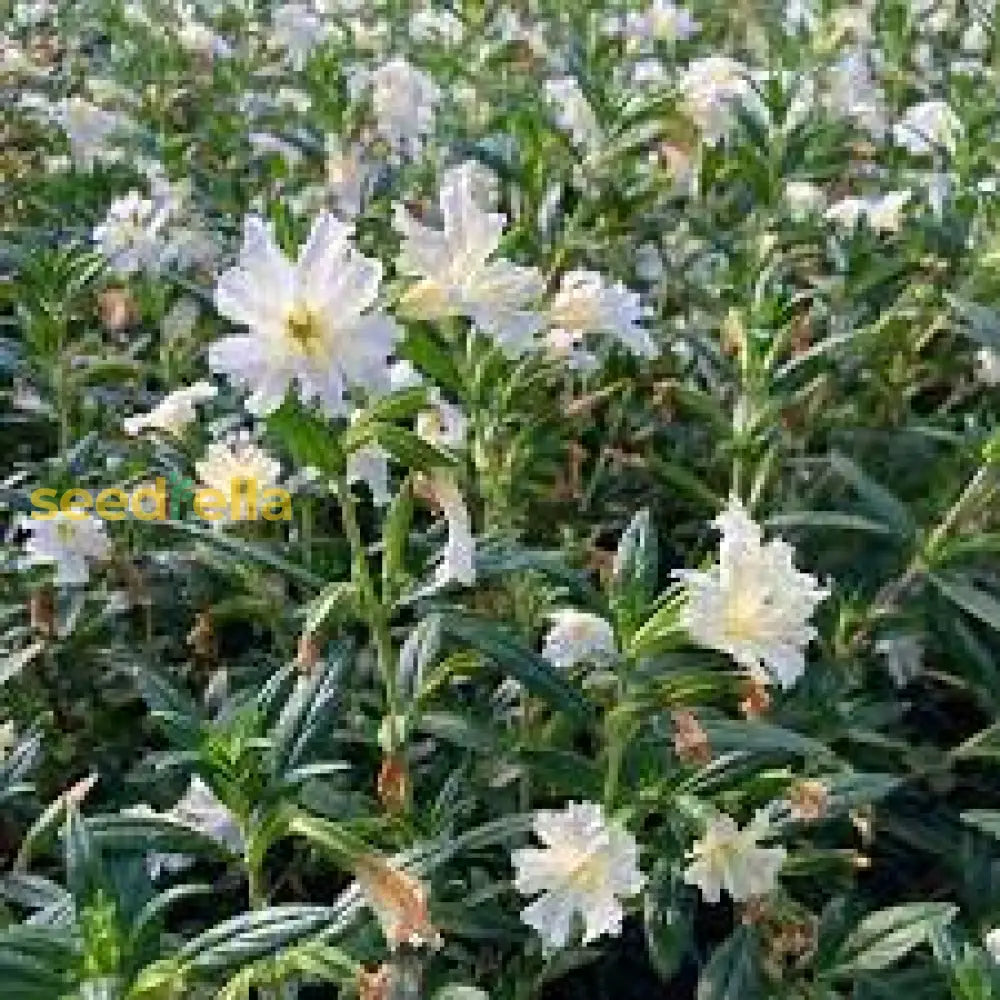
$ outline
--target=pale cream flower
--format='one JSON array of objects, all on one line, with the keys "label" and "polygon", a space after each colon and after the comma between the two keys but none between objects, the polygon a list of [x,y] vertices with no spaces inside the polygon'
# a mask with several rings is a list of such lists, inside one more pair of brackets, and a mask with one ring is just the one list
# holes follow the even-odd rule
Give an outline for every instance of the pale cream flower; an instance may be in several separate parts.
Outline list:
[{"label": "pale cream flower", "polygon": [[[255,503],[259,503],[263,491],[277,486],[281,471],[280,463],[244,435],[210,442],[202,459],[194,464],[201,486],[220,491],[229,507],[215,522],[247,520],[260,516],[260,512],[251,508],[251,495],[256,498]],[[233,510],[233,500],[238,501],[238,506]]]},{"label": "pale cream flower", "polygon": [[758,841],[768,834],[766,813],[760,812],[742,831],[731,817],[722,814],[709,821],[703,838],[695,842],[687,856],[691,862],[684,872],[684,883],[698,887],[704,899],[710,903],[719,903],[723,888],[734,900],[741,901],[770,894],[786,855],[784,847],[765,848],[758,845]]},{"label": "pale cream flower", "polygon": [[274,10],[272,17],[271,43],[284,50],[291,65],[298,69],[303,68],[312,49],[322,43],[329,32],[328,27],[318,15],[308,6],[302,3],[285,3]]},{"label": "pale cream flower", "polygon": [[679,86],[687,113],[698,127],[707,142],[714,143],[725,137],[735,125],[738,109],[764,122],[767,116],[766,108],[751,81],[750,70],[744,65],[726,56],[709,56],[692,61],[680,76]]},{"label": "pale cream flower", "polygon": [[1000,386],[1000,353],[987,347],[983,347],[978,350],[976,355],[977,367],[977,376],[983,384],[994,387]]},{"label": "pale cream flower", "polygon": [[516,870],[515,886],[522,895],[539,897],[521,912],[522,920],[539,933],[547,951],[565,947],[570,941],[575,916],[579,916],[584,924],[583,944],[589,943],[604,935],[620,935],[624,912],[621,901],[639,893],[646,881],[638,865],[639,849],[634,838],[619,822],[605,818],[602,806],[593,802],[570,803],[562,811],[542,810],[534,814],[534,831],[544,847],[518,849],[512,853],[512,862]]},{"label": "pale cream flower", "polygon": [[984,943],[986,951],[995,963],[1000,964],[1000,926],[989,931],[984,938]]},{"label": "pale cream flower", "polygon": [[150,412],[126,418],[123,422],[123,427],[127,434],[135,436],[149,430],[162,431],[178,437],[187,426],[195,420],[197,416],[195,405],[216,397],[217,389],[206,381],[202,380],[189,387],[184,387],[173,391],[163,398]]},{"label": "pale cream flower", "polygon": [[552,328],[581,337],[588,333],[609,333],[632,353],[645,358],[655,358],[659,352],[648,330],[639,323],[645,314],[639,294],[629,291],[620,281],[609,285],[600,273],[584,270],[574,270],[563,275],[560,288],[553,298],[548,314],[548,323]]},{"label": "pale cream flower", "polygon": [[394,58],[374,71],[371,77],[372,106],[378,132],[403,153],[414,157],[419,153],[424,139],[434,128],[435,110],[441,96],[439,88],[430,75],[412,65],[402,58]]},{"label": "pale cream flower", "polygon": [[21,528],[31,533],[24,547],[30,564],[55,564],[56,570],[54,581],[57,585],[83,585],[89,580],[88,563],[105,558],[110,554],[110,543],[104,532],[103,521],[80,512],[74,513],[59,511],[47,518],[24,517],[18,522]]},{"label": "pale cream flower", "polygon": [[558,669],[570,670],[581,664],[604,666],[615,658],[617,651],[617,645],[612,627],[605,619],[595,614],[568,609],[553,612],[550,616],[553,623],[544,640],[542,654],[545,659]]},{"label": "pale cream flower", "polygon": [[945,101],[933,100],[919,103],[908,108],[900,122],[894,126],[893,133],[896,142],[915,155],[928,155],[942,150],[954,155],[958,137],[962,130],[961,122]]},{"label": "pale cream flower", "polygon": [[144,199],[137,190],[132,190],[122,197],[113,200],[104,219],[93,231],[93,241],[112,269],[120,275],[130,275],[144,269],[156,270],[168,247],[162,234],[169,214],[167,207],[151,199]]},{"label": "pale cream flower", "polygon": [[318,399],[327,415],[338,416],[349,413],[348,393],[352,388],[378,392],[388,387],[389,359],[400,332],[393,319],[375,310],[382,274],[381,262],[362,256],[349,242],[351,227],[328,214],[318,216],[296,263],[290,262],[278,249],[267,225],[258,216],[248,216],[239,264],[219,277],[215,293],[216,307],[222,315],[249,328],[250,333],[223,338],[209,347],[209,366],[253,390],[246,406],[255,414],[268,414],[280,405],[291,383],[296,383],[301,400]]},{"label": "pale cream flower", "polygon": [[822,212],[825,207],[825,196],[821,188],[811,182],[803,181],[786,181],[784,191],[784,199],[793,218],[799,221]]},{"label": "pale cream flower", "polygon": [[547,80],[544,85],[545,96],[555,109],[557,124],[570,135],[575,146],[588,153],[595,153],[603,143],[603,133],[594,111],[575,78],[570,77]]},{"label": "pale cream flower", "polygon": [[108,152],[108,141],[114,133],[122,128],[123,122],[120,116],[106,111],[79,96],[64,98],[56,107],[56,119],[67,135],[73,160],[77,168],[90,171],[95,162]]},{"label": "pale cream flower", "polygon": [[794,549],[779,539],[764,544],[760,527],[754,523],[738,500],[732,499],[727,509],[712,523],[722,531],[718,563],[706,570],[682,570],[676,574],[686,583],[687,599],[681,614],[681,622],[696,643],[726,653],[759,680],[771,679],[786,687],[793,685],[805,669],[805,648],[818,632],[808,621],[817,606],[829,593],[813,576],[797,571],[793,564]]},{"label": "pale cream flower", "polygon": [[475,194],[481,183],[481,172],[476,163],[468,162],[445,172],[440,189],[440,205],[444,230],[431,229],[417,222],[402,205],[395,205],[394,225],[404,238],[397,264],[400,273],[421,279],[404,294],[400,309],[414,318],[438,320],[453,316],[468,317],[512,356],[519,355],[532,345],[533,339],[542,324],[542,316],[531,308],[544,292],[544,281],[536,268],[522,267],[503,260],[490,261],[499,245],[506,222],[505,215],[484,210]]}]

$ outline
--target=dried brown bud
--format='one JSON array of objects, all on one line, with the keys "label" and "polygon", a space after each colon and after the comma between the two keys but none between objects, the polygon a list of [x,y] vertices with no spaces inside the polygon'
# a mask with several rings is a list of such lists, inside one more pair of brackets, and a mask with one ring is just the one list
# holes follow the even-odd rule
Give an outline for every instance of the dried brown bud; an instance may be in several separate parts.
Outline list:
[{"label": "dried brown bud", "polygon": [[384,808],[391,813],[399,813],[405,811],[409,794],[409,778],[405,760],[402,754],[391,753],[384,756],[377,780],[377,795]]},{"label": "dried brown bud", "polygon": [[751,678],[746,683],[744,688],[743,697],[739,704],[739,709],[746,719],[756,719],[767,713],[771,704],[770,696],[765,685],[757,679]]},{"label": "dried brown bud", "polygon": [[215,632],[210,612],[206,611],[198,614],[194,625],[187,637],[187,642],[192,648],[196,656],[204,658],[213,658],[215,651]]},{"label": "dried brown bud", "polygon": [[126,289],[118,288],[108,288],[98,294],[98,308],[102,324],[107,331],[114,333],[120,332],[132,326],[138,321],[139,313],[137,305],[134,299]]},{"label": "dried brown bud", "polygon": [[390,949],[394,950],[402,945],[438,947],[441,938],[430,920],[426,889],[420,881],[375,854],[361,856],[355,863],[355,875],[368,903],[376,915]]},{"label": "dried brown bud", "polygon": [[321,651],[320,644],[312,633],[304,632],[299,636],[295,665],[300,672],[308,676],[313,673],[321,657]]},{"label": "dried brown bud", "polygon": [[768,902],[765,898],[759,897],[750,897],[743,905],[740,910],[740,918],[743,924],[750,925],[760,925],[766,922],[770,916],[771,910]]},{"label": "dried brown bud", "polygon": [[712,760],[712,752],[707,735],[694,714],[687,710],[677,710],[672,716],[675,727],[674,740],[674,749],[681,762],[702,766]]},{"label": "dried brown bud", "polygon": [[49,638],[55,634],[55,603],[53,591],[49,586],[43,586],[33,591],[30,596],[29,607],[30,623],[32,628],[44,637]]},{"label": "dried brown bud", "polygon": [[789,797],[793,816],[797,819],[808,821],[815,821],[824,817],[827,811],[829,796],[826,786],[821,782],[817,780],[806,779],[798,782],[791,788]]},{"label": "dried brown bud", "polygon": [[358,975],[357,987],[359,1000],[389,1000],[392,988],[392,967],[388,964],[383,964],[374,970],[361,969]]}]

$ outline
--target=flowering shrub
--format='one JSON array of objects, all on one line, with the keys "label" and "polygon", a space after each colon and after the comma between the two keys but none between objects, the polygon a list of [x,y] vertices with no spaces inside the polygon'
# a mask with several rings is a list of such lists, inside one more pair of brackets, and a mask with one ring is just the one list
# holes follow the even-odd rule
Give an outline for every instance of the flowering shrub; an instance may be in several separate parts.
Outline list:
[{"label": "flowering shrub", "polygon": [[238,1000],[696,997],[700,1000],[1000,997],[1000,418],[1000,118],[994,98],[1000,54],[991,5],[951,0],[674,5],[671,1],[404,4],[389,0],[14,0],[1,32],[0,455],[4,455],[0,691],[0,989],[3,1000]]}]

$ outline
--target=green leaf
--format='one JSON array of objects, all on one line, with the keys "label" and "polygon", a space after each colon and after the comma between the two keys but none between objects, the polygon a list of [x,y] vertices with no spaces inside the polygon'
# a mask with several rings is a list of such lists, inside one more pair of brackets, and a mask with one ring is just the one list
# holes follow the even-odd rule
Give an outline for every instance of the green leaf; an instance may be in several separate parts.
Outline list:
[{"label": "green leaf", "polygon": [[619,636],[627,643],[642,621],[656,593],[658,561],[657,540],[648,509],[644,509],[635,515],[620,539],[613,563],[609,597]]},{"label": "green leaf", "polygon": [[1000,632],[1000,601],[990,593],[958,579],[945,577],[935,574],[930,574],[930,580],[945,597],[964,611],[990,626]]},{"label": "green leaf", "polygon": [[697,986],[697,1000],[754,1000],[763,996],[761,983],[760,962],[760,941],[756,931],[752,926],[741,925],[714,952],[708,964],[703,970]]},{"label": "green leaf", "polygon": [[657,974],[668,983],[677,972],[692,943],[693,915],[696,902],[692,890],[682,881],[678,868],[664,858],[654,868],[644,895],[644,923],[648,954]]},{"label": "green leaf", "polygon": [[299,467],[312,465],[331,476],[337,476],[344,468],[345,457],[341,442],[341,435],[330,426],[326,419],[306,411],[296,402],[287,400],[278,410],[267,418],[267,429],[280,439]]},{"label": "green leaf", "polygon": [[404,340],[398,347],[396,352],[399,358],[410,361],[419,371],[427,376],[439,387],[461,396],[464,388],[464,382],[453,360],[451,349],[439,339],[428,325],[413,324],[408,326]]},{"label": "green leaf", "polygon": [[969,810],[961,813],[961,819],[967,824],[1000,840],[1000,811],[992,810]]},{"label": "green leaf", "polygon": [[528,691],[544,700],[552,707],[581,720],[591,718],[593,714],[592,706],[576,688],[538,654],[524,646],[515,635],[502,626],[466,615],[450,613],[441,615],[442,633],[472,646],[493,661],[497,667],[523,684]]},{"label": "green leaf", "polygon": [[931,930],[948,924],[958,912],[958,907],[949,903],[919,902],[893,906],[868,914],[843,944],[836,957],[836,963],[830,971],[831,976],[844,976],[885,969],[917,947],[928,942]]},{"label": "green leaf", "polygon": [[457,464],[456,459],[451,453],[430,443],[412,431],[394,424],[377,422],[369,425],[371,437],[395,459],[406,468],[416,471],[429,472],[436,469],[452,467]]}]

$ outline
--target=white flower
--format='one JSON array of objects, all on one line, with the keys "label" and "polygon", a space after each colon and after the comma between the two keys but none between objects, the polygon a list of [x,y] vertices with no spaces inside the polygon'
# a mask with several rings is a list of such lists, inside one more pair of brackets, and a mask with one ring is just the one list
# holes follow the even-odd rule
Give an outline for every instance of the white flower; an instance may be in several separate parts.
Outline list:
[{"label": "white flower", "polygon": [[522,920],[540,934],[547,950],[565,947],[570,941],[574,916],[579,915],[584,924],[583,944],[589,943],[604,935],[620,935],[624,912],[620,901],[640,892],[646,881],[638,866],[638,846],[629,832],[617,822],[606,818],[601,805],[589,802],[570,803],[562,811],[540,810],[534,814],[533,828],[544,847],[518,849],[512,853],[512,863],[516,869],[515,886],[524,896],[539,896],[521,912]]},{"label": "white flower", "polygon": [[344,217],[350,219],[360,214],[363,206],[363,201],[372,173],[372,165],[365,160],[363,147],[359,143],[350,144],[342,143],[336,135],[328,135],[326,143],[326,185],[336,200],[336,206]]},{"label": "white flower", "polygon": [[465,447],[468,421],[461,408],[438,397],[430,408],[417,414],[416,429],[418,434],[430,443],[453,449]]},{"label": "white flower", "polygon": [[[373,502],[380,507],[388,504],[391,499],[389,484],[389,455],[379,444],[369,443],[353,451],[348,455],[346,463],[346,478],[349,485],[359,482],[365,482],[371,491]],[[363,411],[357,410],[351,416],[352,423],[361,417]]]},{"label": "white flower", "polygon": [[106,558],[110,551],[110,543],[105,535],[103,521],[78,511],[74,513],[59,511],[46,518],[24,517],[17,523],[31,534],[24,547],[30,564],[55,564],[56,570],[54,581],[57,585],[85,584],[89,580],[88,561]]},{"label": "white flower", "polygon": [[983,347],[978,350],[976,355],[977,365],[977,376],[983,384],[994,387],[1000,386],[1000,353],[987,347]]},{"label": "white flower", "polygon": [[400,273],[421,278],[404,296],[400,307],[412,317],[436,321],[450,316],[467,316],[514,357],[526,351],[542,323],[542,316],[529,308],[544,292],[544,282],[536,268],[522,267],[504,260],[490,261],[499,245],[506,222],[506,216],[483,209],[474,195],[478,180],[478,165],[469,162],[444,172],[439,199],[444,230],[431,229],[419,223],[400,204],[395,205],[394,225],[404,238],[397,264]]},{"label": "white flower", "polygon": [[706,142],[714,143],[725,137],[735,124],[737,108],[761,120],[766,120],[766,110],[751,81],[749,70],[739,62],[725,56],[710,56],[692,61],[680,76],[679,85],[687,112],[701,131]]},{"label": "white flower", "polygon": [[548,322],[553,329],[566,331],[581,336],[587,333],[609,333],[631,352],[646,358],[656,357],[659,352],[647,329],[639,324],[644,313],[639,294],[630,291],[620,282],[608,285],[600,273],[576,269],[565,274],[549,309]]},{"label": "white flower", "polygon": [[733,819],[723,814],[709,821],[703,838],[695,842],[687,856],[692,863],[684,870],[684,882],[699,888],[704,899],[710,903],[720,902],[722,888],[736,901],[770,895],[786,854],[784,847],[765,848],[758,846],[758,840],[767,834],[766,812],[759,812],[748,826],[741,830]]},{"label": "white flower", "polygon": [[124,125],[118,115],[108,112],[79,96],[62,99],[56,106],[56,119],[66,133],[74,163],[81,169],[90,170],[97,159],[107,152],[107,139]]},{"label": "white flower", "polygon": [[138,191],[133,190],[113,201],[102,223],[93,230],[93,240],[113,270],[122,275],[130,275],[144,269],[155,270],[163,257],[166,246],[161,234],[169,214],[167,208],[150,199],[142,198]]},{"label": "white flower", "polygon": [[411,37],[414,41],[423,42],[437,41],[449,45],[459,44],[463,38],[464,30],[462,22],[450,11],[427,7],[414,13],[410,20],[409,28]]},{"label": "white flower", "polygon": [[670,43],[687,40],[700,30],[700,26],[687,9],[675,6],[670,0],[652,0],[651,5],[641,12],[634,12],[628,15],[626,22],[626,33],[628,37],[642,41],[662,41]]},{"label": "white flower", "polygon": [[362,256],[349,242],[351,227],[324,213],[318,217],[296,263],[291,263],[277,248],[268,227],[260,217],[248,216],[239,264],[220,276],[215,291],[216,308],[223,315],[250,328],[249,334],[226,337],[209,347],[209,366],[253,390],[246,407],[255,414],[268,414],[280,405],[290,384],[296,381],[302,401],[317,398],[329,416],[345,415],[349,410],[346,397],[351,387],[379,391],[388,385],[388,360],[400,332],[393,319],[373,310],[382,276],[381,262]]},{"label": "white flower", "polygon": [[1000,926],[989,931],[984,937],[984,944],[987,952],[994,962],[1000,964]]},{"label": "white flower", "polygon": [[888,233],[897,232],[902,226],[903,210],[913,196],[910,190],[889,193],[879,197],[847,197],[831,205],[824,214],[825,219],[836,223],[846,229],[854,229],[861,220],[865,220],[874,231]]},{"label": "white flower", "polygon": [[473,534],[471,516],[453,474],[440,470],[432,476],[429,483],[431,498],[444,516],[447,527],[447,539],[444,548],[438,557],[432,588],[437,589],[453,583],[470,587],[476,580],[475,561],[475,542]]},{"label": "white flower", "polygon": [[555,108],[557,121],[560,127],[569,133],[574,144],[581,149],[591,153],[597,150],[602,142],[602,132],[595,114],[575,78],[566,77],[562,78],[547,80],[544,85],[545,96]]},{"label": "white flower", "polygon": [[217,393],[216,387],[205,381],[199,381],[193,385],[175,390],[167,395],[148,413],[125,418],[122,425],[127,434],[135,436],[147,430],[163,431],[178,436],[186,426],[196,419],[195,404],[209,400],[215,397]]},{"label": "white flower", "polygon": [[569,609],[563,609],[550,614],[553,624],[544,639],[542,656],[556,668],[568,671],[581,664],[605,665],[615,657],[617,650],[613,629],[605,619],[595,614]]},{"label": "white flower", "polygon": [[696,643],[726,653],[760,680],[775,680],[784,687],[792,686],[805,669],[804,649],[817,633],[809,621],[815,607],[829,594],[812,575],[799,572],[793,565],[794,550],[780,539],[762,543],[761,530],[735,498],[713,523],[722,531],[718,563],[706,570],[681,570],[677,575],[687,583],[687,599],[680,620]]},{"label": "white flower", "polygon": [[825,204],[825,197],[822,189],[810,182],[804,181],[787,181],[784,190],[785,201],[793,218],[800,221],[812,215],[823,211]]},{"label": "white flower", "polygon": [[964,53],[981,55],[989,51],[990,39],[987,27],[982,21],[974,21],[965,31],[961,40],[961,47]]},{"label": "white flower", "polygon": [[882,92],[873,79],[867,58],[863,50],[853,50],[840,59],[827,73],[827,85],[822,91],[822,100],[826,109],[834,115],[852,120],[875,136],[881,136],[886,128],[886,123]]},{"label": "white flower", "polygon": [[914,105],[907,109],[901,121],[896,124],[893,131],[895,141],[914,155],[928,155],[943,149],[954,155],[957,140],[962,127],[958,118],[946,102],[938,100],[931,100]]},{"label": "white flower", "polygon": [[199,775],[193,775],[186,793],[166,815],[170,818],[201,833],[235,854],[243,855],[245,846],[243,836],[238,822],[231,812],[217,797]]},{"label": "white flower", "polygon": [[[220,491],[231,508],[215,523],[229,520],[246,520],[258,515],[256,510],[250,511],[250,495],[260,498],[264,490],[275,487],[279,480],[281,471],[280,463],[246,436],[237,435],[229,439],[219,440],[208,444],[204,457],[195,463],[195,469],[201,484],[206,488]],[[238,507],[234,509],[234,500],[238,500]]]},{"label": "white flower", "polygon": [[327,27],[319,16],[305,4],[295,3],[287,3],[275,9],[272,18],[272,31],[271,40],[273,44],[285,50],[290,63],[297,69],[302,69],[312,49],[323,41],[327,33]]},{"label": "white flower", "polygon": [[433,130],[435,109],[440,97],[440,90],[431,76],[411,65],[404,58],[396,58],[379,67],[372,75],[372,107],[375,115],[378,132],[403,153],[414,157],[419,153],[423,139]]}]

